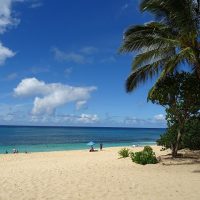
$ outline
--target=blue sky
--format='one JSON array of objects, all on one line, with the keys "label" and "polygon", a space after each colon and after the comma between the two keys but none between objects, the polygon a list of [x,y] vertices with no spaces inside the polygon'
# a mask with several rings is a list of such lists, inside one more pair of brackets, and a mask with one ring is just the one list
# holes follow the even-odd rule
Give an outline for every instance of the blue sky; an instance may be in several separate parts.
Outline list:
[{"label": "blue sky", "polygon": [[132,59],[135,54],[121,55],[118,52],[123,37],[123,33],[129,25],[140,24],[152,20],[148,14],[140,14],[137,0],[109,0],[105,1],[99,0],[67,0],[58,0],[0,0],[0,81],[1,85],[0,92],[0,124],[25,125],[51,125],[94,126],[114,126],[137,127],[165,127],[164,113],[164,109],[160,106],[147,103],[146,99],[148,91],[154,82],[150,81],[141,86],[134,92],[128,95],[125,91],[125,80],[129,73]]}]

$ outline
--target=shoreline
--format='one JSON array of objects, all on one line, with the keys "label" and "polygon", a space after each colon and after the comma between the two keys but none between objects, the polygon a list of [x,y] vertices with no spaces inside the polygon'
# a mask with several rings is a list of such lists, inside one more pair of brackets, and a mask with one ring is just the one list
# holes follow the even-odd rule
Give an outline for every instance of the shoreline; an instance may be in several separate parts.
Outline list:
[{"label": "shoreline", "polygon": [[[89,152],[89,147],[87,147],[85,143],[82,143],[83,146],[79,148],[75,149],[66,149],[68,148],[54,149],[57,147],[61,146],[65,146],[69,145],[73,146],[75,144],[61,144],[37,145],[10,145],[6,147],[7,146],[0,147],[4,150],[0,150],[0,155],[5,154],[7,154],[4,152],[8,151],[7,155],[8,154],[14,154],[13,151],[13,149],[19,150],[20,151],[16,154],[24,154],[26,150],[28,154],[29,153],[37,153],[54,152],[77,151],[81,151],[88,150]],[[129,146],[128,142],[126,143],[103,143],[103,149],[110,148],[122,148],[124,147],[129,148],[133,148],[132,144],[133,145],[135,145],[131,141]],[[157,143],[153,141],[151,142],[145,142],[136,144],[136,148],[137,147],[152,146],[158,146],[155,144]],[[99,150],[99,144],[98,143],[93,147],[98,150]],[[35,151],[31,151],[31,147],[36,147],[36,149],[33,150]],[[42,145],[42,151],[40,148],[37,150],[37,147],[41,147]],[[76,143],[75,145],[77,145]],[[49,150],[48,148],[49,146]],[[27,147],[24,147],[25,146]]]},{"label": "shoreline", "polygon": [[[134,151],[137,150],[135,151],[139,150],[138,151],[142,150],[144,146],[147,146],[146,145],[142,146],[138,146],[134,147],[130,146],[117,146],[107,147],[103,147],[103,149],[102,151],[98,149],[100,148],[93,148],[98,151],[93,152],[89,152],[89,148],[87,149],[82,149],[66,150],[49,151],[37,152],[32,152],[24,153],[26,152],[10,153],[6,154],[4,153],[0,153],[0,158],[3,155],[21,155],[22,153],[22,155],[26,154],[24,155],[31,154],[41,154],[45,153],[44,154],[58,153],[62,153],[71,152],[69,153],[78,152],[86,152],[93,153],[104,152],[104,150],[119,150],[123,148],[129,148],[129,149]],[[161,148],[161,146],[155,145],[147,145],[153,148],[157,148],[155,147]]]}]

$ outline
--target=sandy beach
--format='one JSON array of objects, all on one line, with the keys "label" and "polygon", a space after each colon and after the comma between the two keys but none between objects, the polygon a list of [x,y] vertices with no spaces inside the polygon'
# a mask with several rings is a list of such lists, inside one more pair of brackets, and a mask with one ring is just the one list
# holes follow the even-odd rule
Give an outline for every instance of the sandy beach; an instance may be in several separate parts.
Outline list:
[{"label": "sandy beach", "polygon": [[[141,166],[134,163],[128,158],[124,159],[119,159],[118,152],[120,148],[106,148],[102,151],[88,153],[86,150],[75,151],[55,152],[0,155],[0,200],[9,200],[13,199],[18,200],[65,200],[69,199],[74,200],[131,200],[135,199],[140,200],[167,200],[171,199],[182,200],[198,200],[200,196],[200,164],[181,164],[163,165],[161,164]],[[170,153],[167,151],[160,151],[160,147],[153,147],[157,155]],[[135,151],[141,150],[141,146],[133,149]]]}]

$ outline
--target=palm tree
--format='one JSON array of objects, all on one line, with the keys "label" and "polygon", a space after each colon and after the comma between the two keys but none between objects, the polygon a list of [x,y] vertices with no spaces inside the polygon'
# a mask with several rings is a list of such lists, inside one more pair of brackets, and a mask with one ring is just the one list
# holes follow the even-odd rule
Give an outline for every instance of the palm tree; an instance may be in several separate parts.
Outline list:
[{"label": "palm tree", "polygon": [[197,75],[200,80],[200,45],[199,41],[200,35],[199,33],[200,17],[199,13],[200,9],[200,0],[142,0],[140,4],[140,8],[142,12],[147,11],[155,16],[155,21],[139,25],[132,26],[128,28],[124,35],[123,43],[119,51],[123,53],[133,52],[137,51],[137,54],[133,61],[131,73],[127,79],[126,84],[127,92],[131,92],[137,87],[139,83],[144,82],[148,79],[156,75],[160,75],[158,79],[165,77],[168,73],[173,73],[182,63],[190,67],[192,72],[197,74]]}]

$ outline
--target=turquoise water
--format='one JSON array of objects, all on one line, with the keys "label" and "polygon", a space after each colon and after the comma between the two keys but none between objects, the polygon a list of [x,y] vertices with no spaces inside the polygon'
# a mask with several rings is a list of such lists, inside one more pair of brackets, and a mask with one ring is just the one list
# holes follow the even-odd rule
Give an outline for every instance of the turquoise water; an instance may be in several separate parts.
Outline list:
[{"label": "turquoise water", "polygon": [[91,141],[95,142],[95,148],[99,148],[99,144],[102,143],[104,147],[125,146],[130,146],[134,144],[143,146],[149,144],[149,145],[154,144],[159,137],[159,135],[165,131],[165,129],[158,129],[136,128],[111,128],[77,127],[42,127],[20,126],[0,126],[0,153],[5,153],[5,151],[12,152],[13,149],[17,149],[21,152],[44,152],[53,151],[74,150],[87,149],[89,148],[86,144]]}]

